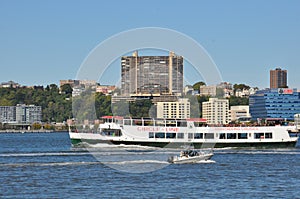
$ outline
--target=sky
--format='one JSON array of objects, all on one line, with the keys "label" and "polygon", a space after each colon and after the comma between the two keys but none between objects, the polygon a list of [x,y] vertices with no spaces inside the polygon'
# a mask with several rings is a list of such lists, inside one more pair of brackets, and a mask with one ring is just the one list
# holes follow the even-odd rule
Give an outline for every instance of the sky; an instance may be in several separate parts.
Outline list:
[{"label": "sky", "polygon": [[[265,88],[269,87],[269,71],[278,67],[288,70],[288,87],[300,89],[300,0],[242,0],[193,0],[187,1],[171,0],[163,0],[139,1],[133,0],[121,1],[111,0],[107,1],[89,0],[85,1],[81,0],[25,0],[0,0],[0,82],[14,81],[24,86],[58,84],[61,79],[75,79],[79,69],[86,58],[98,44],[119,33],[136,28],[151,27],[157,27],[175,30],[192,38],[204,48],[216,65],[221,75],[222,80],[234,84],[244,84],[254,87]],[[107,77],[99,78],[100,84],[112,84],[120,79],[120,59],[116,59],[107,70]],[[201,76],[197,76],[188,68],[185,72],[185,79],[192,84],[203,80]]]}]

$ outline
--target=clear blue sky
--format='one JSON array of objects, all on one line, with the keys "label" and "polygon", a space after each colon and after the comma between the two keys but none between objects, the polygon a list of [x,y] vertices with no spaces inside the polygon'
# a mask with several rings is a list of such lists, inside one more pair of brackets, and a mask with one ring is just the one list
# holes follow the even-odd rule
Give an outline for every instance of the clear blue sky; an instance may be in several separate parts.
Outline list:
[{"label": "clear blue sky", "polygon": [[[269,87],[269,70],[278,66],[288,70],[288,86],[300,89],[300,1],[256,0],[241,1],[226,0],[164,1],[160,0],[142,1],[119,1],[111,0],[107,1],[55,0],[28,0],[24,1],[10,0],[0,0],[0,82],[12,80],[24,85],[45,85],[53,83],[58,84],[60,79],[74,79],[81,64],[85,58],[94,47],[109,37],[122,31],[135,28],[148,27],[160,27],[173,29],[183,33],[193,38],[205,48],[217,65],[221,73],[223,80],[233,83],[241,83],[262,88]],[[195,83],[198,79],[191,79],[190,82]],[[99,82],[103,85],[111,82]],[[116,73],[120,73],[118,68]]]}]

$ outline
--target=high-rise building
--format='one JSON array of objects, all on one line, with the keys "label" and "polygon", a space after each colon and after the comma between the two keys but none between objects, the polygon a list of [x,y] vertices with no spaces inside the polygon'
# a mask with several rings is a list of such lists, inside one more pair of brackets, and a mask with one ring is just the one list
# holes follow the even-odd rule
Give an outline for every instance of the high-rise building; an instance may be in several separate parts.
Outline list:
[{"label": "high-rise building", "polygon": [[126,96],[139,96],[157,94],[181,95],[183,91],[183,57],[175,55],[173,52],[170,52],[169,56],[138,56],[138,52],[134,52],[132,56],[123,56],[121,59],[121,95]]},{"label": "high-rise building", "polygon": [[229,103],[230,102],[226,99],[211,98],[210,97],[208,102],[203,102],[202,105],[202,117],[207,120],[207,123],[210,124],[227,124],[228,122]]},{"label": "high-rise building", "polygon": [[287,70],[281,70],[281,68],[277,68],[274,70],[270,70],[270,86],[271,90],[273,88],[287,88]]}]

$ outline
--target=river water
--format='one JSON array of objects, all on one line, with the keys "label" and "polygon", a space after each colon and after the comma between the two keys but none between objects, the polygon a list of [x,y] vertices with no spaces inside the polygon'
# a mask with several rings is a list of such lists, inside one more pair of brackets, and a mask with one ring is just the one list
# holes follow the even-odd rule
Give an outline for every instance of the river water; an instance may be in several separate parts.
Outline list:
[{"label": "river water", "polygon": [[0,137],[0,198],[300,198],[300,148],[278,149],[240,149],[228,148],[215,150],[212,160],[195,164],[186,164],[178,165],[170,164],[166,161],[169,156],[177,154],[179,151],[172,149],[159,149],[146,147],[126,146],[92,145],[84,145],[77,147],[72,147],[67,133],[2,133]]}]

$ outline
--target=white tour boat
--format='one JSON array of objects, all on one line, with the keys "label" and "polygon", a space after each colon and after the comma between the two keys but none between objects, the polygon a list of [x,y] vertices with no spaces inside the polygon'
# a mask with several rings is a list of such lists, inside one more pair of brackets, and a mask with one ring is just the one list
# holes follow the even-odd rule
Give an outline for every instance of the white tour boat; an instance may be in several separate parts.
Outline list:
[{"label": "white tour boat", "polygon": [[106,121],[99,125],[98,129],[94,131],[90,130],[86,130],[74,129],[69,131],[70,138],[73,145],[83,142],[91,144],[103,143],[116,144],[138,145],[159,147],[180,148],[187,144],[193,145],[196,148],[244,147],[269,147],[276,148],[295,147],[298,139],[297,133],[291,133],[297,130],[295,126],[242,126],[220,127],[215,127],[204,125],[202,119],[151,119],[141,118],[137,119],[112,116],[106,116],[102,118]]}]

